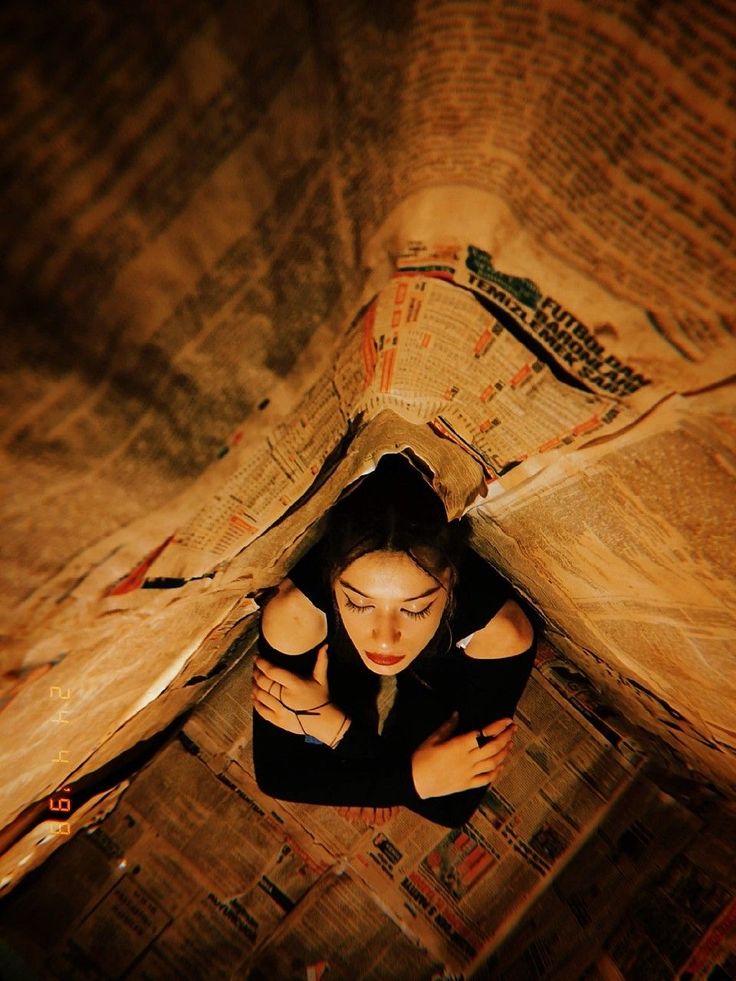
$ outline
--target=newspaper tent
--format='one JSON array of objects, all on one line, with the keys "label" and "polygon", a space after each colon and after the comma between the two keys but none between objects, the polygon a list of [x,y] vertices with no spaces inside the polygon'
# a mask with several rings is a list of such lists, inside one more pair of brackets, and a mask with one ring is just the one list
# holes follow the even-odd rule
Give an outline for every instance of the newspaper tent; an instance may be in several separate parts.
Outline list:
[{"label": "newspaper tent", "polygon": [[[731,794],[734,774],[733,569],[733,288],[731,22],[727,6],[537,3],[523,7],[421,2],[390,13],[380,5],[321,5],[312,17],[298,4],[238,11],[195,4],[178,13],[126,15],[92,4],[49,29],[36,12],[15,8],[7,60],[15,100],[2,125],[8,176],[4,199],[7,398],[3,425],[7,595],[22,602],[7,615],[6,690],[2,824],[10,829],[3,873],[9,887],[56,846],[63,792],[157,731],[212,688],[229,646],[255,608],[247,595],[280,576],[301,539],[304,512],[288,511],[329,467],[312,507],[322,509],[396,426],[421,458],[421,440],[452,449],[453,468],[439,467],[451,510],[471,507],[477,543],[546,614],[552,639],[630,721],[661,740],[675,765]],[[68,814],[70,832],[112,802],[95,783],[88,801]],[[345,437],[367,419],[359,454],[347,455]]]}]

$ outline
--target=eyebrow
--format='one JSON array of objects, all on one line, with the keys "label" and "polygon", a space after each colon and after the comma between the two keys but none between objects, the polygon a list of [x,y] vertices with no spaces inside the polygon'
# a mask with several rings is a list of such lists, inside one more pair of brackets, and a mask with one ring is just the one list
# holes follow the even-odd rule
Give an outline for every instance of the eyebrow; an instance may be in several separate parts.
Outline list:
[{"label": "eyebrow", "polygon": [[[430,596],[443,587],[438,584],[437,586],[433,587],[418,595],[410,598],[405,598],[400,602],[410,602]],[[342,586],[347,588],[368,600],[374,598],[361,591],[343,579],[339,579],[338,581]]]}]

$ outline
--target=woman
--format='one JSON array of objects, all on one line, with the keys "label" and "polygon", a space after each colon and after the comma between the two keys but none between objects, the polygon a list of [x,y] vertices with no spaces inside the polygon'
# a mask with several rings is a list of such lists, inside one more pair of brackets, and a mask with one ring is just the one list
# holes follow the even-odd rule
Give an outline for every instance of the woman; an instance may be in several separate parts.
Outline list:
[{"label": "woman", "polygon": [[[378,823],[401,804],[439,824],[457,827],[469,818],[504,764],[515,727],[510,719],[531,671],[535,646],[533,626],[505,582],[467,546],[465,521],[448,522],[443,506],[416,469],[401,456],[383,457],[375,472],[352,487],[331,512],[326,536],[291,572],[262,611],[260,651],[253,674],[255,772],[259,787],[274,798],[361,809],[362,818]],[[383,723],[377,704],[380,693],[382,704],[395,698]]]}]

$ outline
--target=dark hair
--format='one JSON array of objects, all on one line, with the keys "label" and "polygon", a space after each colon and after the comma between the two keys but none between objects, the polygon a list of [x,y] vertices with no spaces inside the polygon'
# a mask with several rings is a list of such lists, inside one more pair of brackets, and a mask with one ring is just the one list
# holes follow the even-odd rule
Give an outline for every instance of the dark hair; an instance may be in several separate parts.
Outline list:
[{"label": "dark hair", "polygon": [[437,581],[442,573],[449,569],[448,600],[437,632],[412,667],[421,669],[421,662],[446,652],[448,638],[452,637],[449,622],[455,609],[455,589],[461,556],[467,540],[466,523],[461,520],[449,522],[443,504],[416,467],[404,455],[392,454],[383,457],[373,472],[349,487],[331,511],[323,544],[325,585],[331,597],[335,634],[331,647],[330,670],[330,688],[341,707],[351,715],[373,711],[380,678],[362,664],[347,635],[334,596],[333,586],[336,578],[352,562],[371,551],[403,552],[424,571]]},{"label": "dark hair", "polygon": [[437,581],[445,569],[450,571],[447,611],[450,617],[454,609],[454,589],[457,582],[459,560],[467,540],[466,526],[462,520],[449,522],[444,507],[439,498],[419,472],[403,455],[393,454],[382,457],[374,472],[349,488],[331,511],[325,541],[325,570],[330,590],[338,574],[355,560],[371,552],[380,551],[405,553],[424,571]]}]

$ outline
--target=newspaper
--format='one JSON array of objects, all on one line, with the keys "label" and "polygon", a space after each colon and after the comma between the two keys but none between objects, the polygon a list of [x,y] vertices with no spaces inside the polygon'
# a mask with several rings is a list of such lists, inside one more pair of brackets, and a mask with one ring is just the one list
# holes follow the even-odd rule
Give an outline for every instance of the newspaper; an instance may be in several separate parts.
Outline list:
[{"label": "newspaper", "polygon": [[[556,976],[551,969],[585,968],[607,956],[602,943],[627,910],[634,909],[651,880],[674,875],[687,846],[694,862],[709,853],[692,838],[701,823],[658,789],[535,671],[517,712],[519,731],[512,759],[471,820],[460,829],[441,828],[401,808],[381,828],[347,821],[333,808],[277,802],[260,793],[251,771],[249,682],[253,649],[226,672],[209,698],[198,706],[182,732],[137,776],[114,811],[102,824],[53,856],[41,872],[51,890],[58,876],[71,877],[80,863],[87,869],[61,923],[38,921],[34,944],[23,931],[27,896],[20,890],[5,900],[7,935],[18,943],[29,963],[53,976],[66,976],[82,968],[144,978],[175,977],[183,971],[219,978],[320,976],[328,966],[336,977],[468,977],[522,962],[529,977]],[[715,895],[702,919],[716,920],[727,893]],[[529,951],[545,948],[544,971],[529,966]]]},{"label": "newspaper", "polygon": [[[558,447],[574,448],[583,437],[628,417],[612,400],[567,387],[556,380],[553,374],[471,297],[445,283],[429,277],[397,277],[374,299],[370,311],[352,329],[332,371],[307,393],[288,424],[282,424],[264,444],[249,448],[243,464],[153,561],[147,572],[148,577],[201,575],[238,553],[302,497],[353,421],[367,421],[388,409],[413,424],[430,423],[468,449],[491,477],[534,454]],[[362,363],[362,386],[356,386],[353,365]],[[371,350],[373,357],[366,362],[358,351]]]},{"label": "newspaper", "polygon": [[[465,287],[520,336],[532,349],[541,348],[553,361],[560,373],[577,381],[596,394],[621,399],[641,413],[671,392],[700,387],[722,380],[729,373],[722,368],[695,366],[685,371],[669,345],[657,332],[637,333],[636,342],[621,340],[616,331],[585,323],[554,296],[546,295],[532,279],[511,274],[497,268],[492,255],[480,246],[445,241],[438,246],[414,240],[397,258],[397,269],[417,274],[425,271]],[[598,302],[595,321],[600,321],[602,310]],[[603,299],[603,309],[612,301]]]},{"label": "newspaper", "polygon": [[451,831],[401,816],[382,828],[366,848],[351,860],[361,877],[390,904],[391,911],[454,968],[465,969],[494,948],[573,855],[635,777],[636,771],[620,761],[604,739],[568,713],[542,679],[534,676],[515,715],[519,726],[516,763],[493,784],[476,814],[462,828]]},{"label": "newspaper", "polygon": [[[612,927],[619,922],[622,909],[637,911],[642,909],[654,881],[678,862],[677,855],[700,830],[700,822],[674,801],[642,780],[629,786],[610,809],[570,863],[565,866],[551,888],[539,895],[522,923],[486,961],[479,975],[502,978],[516,977],[565,979],[585,976]],[[646,960],[637,962],[637,970],[647,969]]]},{"label": "newspaper", "polygon": [[[5,71],[12,97],[3,120],[3,397],[0,401],[0,473],[4,537],[3,764],[11,772],[0,805],[13,885],[34,865],[22,843],[40,847],[44,803],[172,724],[229,669],[228,651],[259,590],[272,585],[319,534],[322,517],[347,483],[371,468],[382,452],[406,448],[425,464],[452,517],[470,508],[477,548],[504,570],[545,616],[550,636],[628,718],[678,753],[694,777],[732,796],[735,768],[733,656],[734,307],[731,14],[728,4],[658,5],[552,0],[519,6],[443,0],[387,11],[372,4],[248,6],[247,16],[204,0],[166,16],[95,3],[59,22],[12,1]],[[331,834],[349,849],[351,836],[337,823]],[[51,692],[69,694],[70,707],[51,705]]]},{"label": "newspaper", "polygon": [[[647,896],[646,911],[641,900],[634,905],[616,931],[607,941],[596,967],[600,976],[619,979],[629,977],[632,966],[672,977],[702,979],[733,974],[736,933],[736,898],[733,881],[734,853],[734,817],[732,812],[722,810],[717,817],[712,815],[701,832],[652,885]],[[666,932],[661,926],[666,921]]]},{"label": "newspaper", "polygon": [[[730,388],[717,394],[670,400],[613,441],[582,449],[573,468],[563,461],[508,494],[489,499],[472,513],[479,547],[531,595],[540,598],[546,617],[569,642],[567,651],[581,667],[599,658],[605,670],[592,671],[623,708],[660,732],[666,727],[673,745],[728,786],[734,780],[733,707],[736,697],[730,653],[736,622],[729,542],[735,531],[729,511],[707,511],[696,506],[700,487],[720,488],[726,494],[732,477],[732,450],[722,425],[733,399]],[[681,496],[673,497],[662,483],[662,474],[675,461],[683,461],[678,470]]]}]

